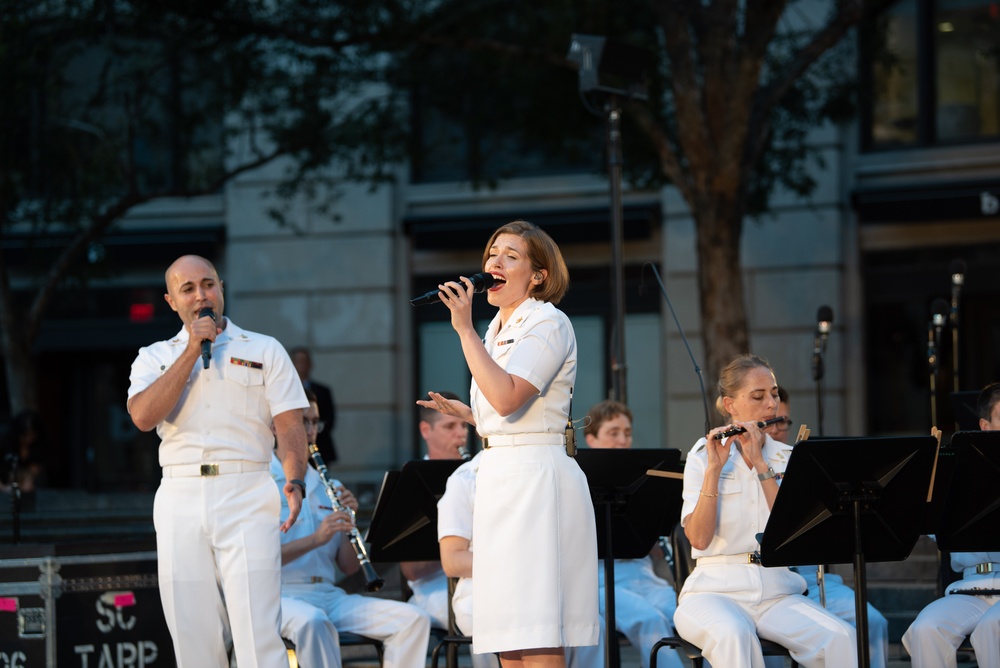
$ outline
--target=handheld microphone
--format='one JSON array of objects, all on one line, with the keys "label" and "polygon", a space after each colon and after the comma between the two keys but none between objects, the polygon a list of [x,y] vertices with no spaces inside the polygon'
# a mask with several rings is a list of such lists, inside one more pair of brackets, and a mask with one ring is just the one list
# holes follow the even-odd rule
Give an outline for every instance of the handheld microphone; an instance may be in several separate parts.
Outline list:
[{"label": "handheld microphone", "polygon": [[[208,369],[210,364],[212,341],[208,339],[204,339],[201,344],[201,355],[204,369]],[[212,307],[204,307],[198,311],[198,318],[206,317],[210,317],[215,323],[216,317]]]},{"label": "handheld microphone", "polygon": [[[478,293],[483,292],[492,287],[495,283],[495,278],[489,273],[485,272],[481,272],[468,277],[473,285],[473,292]],[[437,288],[424,294],[409,300],[413,306],[419,306],[434,303],[440,301],[440,292]]]}]

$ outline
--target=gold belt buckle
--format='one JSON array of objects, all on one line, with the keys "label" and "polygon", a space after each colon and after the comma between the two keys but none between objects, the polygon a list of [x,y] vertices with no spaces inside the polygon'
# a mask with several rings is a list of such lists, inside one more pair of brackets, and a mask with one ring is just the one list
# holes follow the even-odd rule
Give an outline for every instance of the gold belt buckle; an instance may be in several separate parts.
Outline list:
[{"label": "gold belt buckle", "polygon": [[489,437],[484,437],[483,440],[484,449],[488,449],[490,448],[489,443]]},{"label": "gold belt buckle", "polygon": [[219,465],[215,463],[211,464],[201,464],[200,469],[200,476],[215,476],[219,475]]},{"label": "gold belt buckle", "polygon": [[993,572],[993,563],[982,563],[976,565],[976,574],[985,574]]},{"label": "gold belt buckle", "polygon": [[748,560],[748,564],[760,564],[760,557],[759,553],[756,552],[747,554]]}]

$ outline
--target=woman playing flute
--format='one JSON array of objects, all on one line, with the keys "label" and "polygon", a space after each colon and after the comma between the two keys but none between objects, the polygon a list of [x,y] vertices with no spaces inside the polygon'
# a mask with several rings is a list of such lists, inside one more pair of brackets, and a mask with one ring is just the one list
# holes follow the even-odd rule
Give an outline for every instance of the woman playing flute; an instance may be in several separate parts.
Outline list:
[{"label": "woman playing flute", "polygon": [[[698,564],[683,584],[673,622],[679,634],[702,649],[702,653],[714,666],[763,668],[764,662],[758,638],[769,639],[788,648],[792,657],[802,666],[858,666],[854,629],[802,594],[807,588],[802,577],[786,568],[765,568],[759,564],[757,535],[765,528],[792,447],[771,439],[758,424],[774,417],[778,403],[778,387],[768,362],[750,354],[735,358],[721,371],[716,408],[731,424],[714,429],[697,442],[687,458],[684,473],[682,525]],[[722,439],[716,436],[739,427],[744,430]]]}]

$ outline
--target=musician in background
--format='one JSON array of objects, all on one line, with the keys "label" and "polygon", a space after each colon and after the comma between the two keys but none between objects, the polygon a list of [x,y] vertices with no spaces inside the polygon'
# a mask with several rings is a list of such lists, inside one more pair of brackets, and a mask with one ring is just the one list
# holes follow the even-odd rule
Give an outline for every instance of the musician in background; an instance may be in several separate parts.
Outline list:
[{"label": "musician in background", "polygon": [[[826,609],[856,628],[856,614],[855,593],[853,589],[845,585],[840,574],[824,573],[824,596]],[[871,603],[867,603],[870,667],[875,668],[883,668],[887,665],[889,652],[888,621]],[[795,436],[791,433],[790,400],[788,392],[780,385],[778,389],[779,404],[775,416],[786,418],[784,422],[771,425],[767,431],[776,440],[789,445],[795,445],[791,440]],[[817,603],[821,603],[820,590],[818,582],[818,564],[791,567],[804,578],[808,586],[807,596]]]},{"label": "musician in background", "polygon": [[[975,653],[977,664],[983,668],[997,668],[1000,664],[1000,606],[996,605],[1000,598],[1000,552],[953,552],[950,556],[951,568],[962,575],[961,579],[947,586],[945,596],[930,603],[919,613],[902,638],[903,645],[911,655],[913,668],[954,668],[957,664],[957,649],[968,635]],[[1000,431],[1000,383],[994,382],[983,388],[978,398],[979,428],[984,431]]]},{"label": "musician in background", "polygon": [[[287,666],[287,655],[279,634],[280,565],[279,530],[286,531],[294,523],[307,489],[301,479],[307,467],[302,411],[309,404],[286,351],[274,338],[242,329],[224,315],[223,285],[211,261],[189,254],[178,259],[165,271],[166,301],[184,323],[175,337],[141,348],[131,368],[127,407],[131,420],[142,431],[156,430],[161,439],[158,449],[163,475],[154,503],[159,589],[179,668],[227,665],[226,628],[231,629],[236,658],[242,666],[276,668]],[[267,475],[273,448],[272,424],[277,435],[277,454],[284,468],[280,495]],[[277,496],[283,496],[287,511],[279,524]]]},{"label": "musician in background", "polygon": [[[400,562],[400,568],[409,588],[413,593],[408,602],[424,609],[431,617],[432,626],[448,629],[448,583],[440,560],[418,562]],[[445,460],[468,459],[469,425],[464,420],[421,406],[419,410],[419,431],[428,449],[424,460]],[[449,400],[461,400],[457,394],[445,391],[439,394]]]},{"label": "musician in background", "polygon": [[[676,606],[676,593],[672,585],[655,574],[652,554],[640,559],[616,559],[614,563],[615,586],[615,623],[617,630],[625,634],[631,644],[638,649],[641,665],[646,668],[653,646],[662,638],[674,635],[673,616]],[[587,446],[594,449],[626,449],[632,446],[632,413],[626,405],[616,401],[606,400],[594,405],[588,412],[584,433]],[[681,668],[681,659],[674,648],[661,648],[658,657],[658,665]],[[605,604],[605,575],[603,565],[599,563],[598,576],[600,609],[602,617],[606,615]],[[657,544],[653,549],[657,559],[664,559],[663,553]]]},{"label": "musician in background", "polygon": [[[759,637],[787,646],[794,660],[807,668],[823,666],[857,667],[856,634],[853,628],[800,593],[806,589],[803,578],[784,567],[766,568],[759,563],[757,535],[765,528],[791,448],[770,438],[757,424],[774,417],[778,404],[778,387],[768,362],[757,356],[742,355],[732,360],[721,372],[717,388],[717,408],[730,424],[713,429],[695,444],[685,462],[681,523],[698,563],[684,583],[673,620],[679,635],[698,646],[711,665],[729,668],[759,668],[764,665]],[[742,430],[727,437],[722,433],[738,428]]]},{"label": "musician in background", "polygon": [[778,399],[779,401],[775,416],[783,418],[783,421],[770,425],[764,431],[777,441],[790,445],[796,444],[794,440],[795,435],[791,433],[793,422],[790,415],[790,395],[784,387],[778,386]]},{"label": "musician in background", "polygon": [[319,415],[325,426],[316,436],[316,444],[324,461],[328,466],[337,461],[338,458],[333,434],[336,424],[336,408],[332,390],[330,387],[317,381],[312,378],[312,359],[310,350],[304,346],[296,346],[289,351],[293,364],[305,388],[312,391],[316,397],[319,408]]},{"label": "musician in background", "polygon": [[[355,528],[350,513],[332,510],[320,476],[311,465],[307,471],[305,481],[310,492],[295,525],[281,537],[282,635],[296,643],[296,651],[303,666],[340,666],[340,652],[332,648],[330,628],[381,640],[384,646],[383,668],[425,668],[431,620],[423,610],[407,603],[347,593],[337,585],[338,570],[348,577],[361,569],[358,557],[345,535]],[[313,396],[304,418],[310,438],[314,438],[319,415],[318,407]],[[337,481],[330,481],[340,493],[340,503],[349,508],[357,508],[356,499]],[[284,473],[276,459],[272,459],[271,474],[279,488],[284,484]],[[282,518],[289,512],[287,506],[282,503]]]}]

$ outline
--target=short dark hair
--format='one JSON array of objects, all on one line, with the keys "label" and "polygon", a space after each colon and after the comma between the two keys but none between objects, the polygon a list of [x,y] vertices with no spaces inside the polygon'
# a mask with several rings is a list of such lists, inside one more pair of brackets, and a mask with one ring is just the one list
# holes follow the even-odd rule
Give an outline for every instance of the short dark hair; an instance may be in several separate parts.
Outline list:
[{"label": "short dark hair", "polygon": [[789,404],[789,394],[786,389],[782,386],[778,384],[778,392],[779,402]]},{"label": "short dark hair", "polygon": [[977,403],[979,418],[988,422],[991,420],[992,413],[995,406],[1000,400],[1000,382],[992,382],[984,387],[980,392]]},{"label": "short dark hair", "polygon": [[601,425],[607,421],[613,419],[619,415],[624,415],[628,418],[630,422],[634,420],[631,410],[623,403],[612,400],[604,400],[591,407],[587,415],[589,419],[584,428],[585,435],[592,435],[597,436]]},{"label": "short dark hair", "polygon": [[[439,411],[435,409],[423,406],[419,406],[419,422],[426,422],[433,425],[440,419],[443,414]],[[450,400],[461,400],[461,398],[455,393],[448,391],[441,391],[437,393]]]}]

